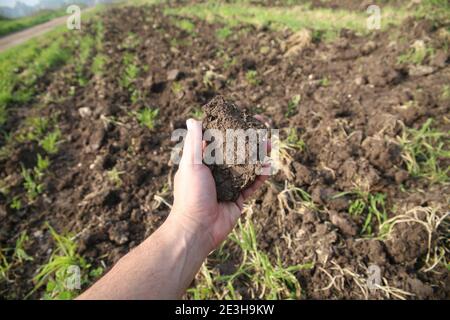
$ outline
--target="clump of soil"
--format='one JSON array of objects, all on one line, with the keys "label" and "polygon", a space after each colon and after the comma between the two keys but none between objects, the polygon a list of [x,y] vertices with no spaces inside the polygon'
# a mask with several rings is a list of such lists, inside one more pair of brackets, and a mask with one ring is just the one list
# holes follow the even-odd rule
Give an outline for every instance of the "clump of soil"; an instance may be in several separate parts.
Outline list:
[{"label": "clump of soil", "polygon": [[[259,162],[255,164],[249,161],[250,152],[246,152],[249,148],[249,141],[246,139],[244,151],[234,147],[234,159],[238,159],[238,153],[245,152],[245,160],[244,164],[227,164],[226,157],[226,143],[235,142],[227,141],[223,143],[224,164],[218,164],[214,163],[207,165],[211,170],[215,180],[218,201],[236,201],[241,191],[246,188],[254,182],[261,167]],[[225,100],[222,96],[217,96],[202,107],[205,114],[205,119],[203,123],[204,130],[211,129],[220,130],[225,140],[227,129],[231,129],[236,130],[240,129],[244,130],[251,129],[265,129],[264,125],[230,101]]]}]

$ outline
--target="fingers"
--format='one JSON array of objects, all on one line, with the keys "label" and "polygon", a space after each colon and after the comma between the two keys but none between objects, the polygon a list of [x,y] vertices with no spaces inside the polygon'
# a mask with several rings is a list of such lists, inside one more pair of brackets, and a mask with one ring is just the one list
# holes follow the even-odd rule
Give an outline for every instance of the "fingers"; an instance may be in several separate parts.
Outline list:
[{"label": "fingers", "polygon": [[186,122],[188,131],[185,140],[182,157],[180,163],[180,165],[202,164],[202,149],[203,144],[202,139],[202,121],[197,121],[193,119],[188,119]]},{"label": "fingers", "polygon": [[243,190],[241,194],[242,194],[243,200],[245,200],[251,196],[254,192],[260,188],[269,177],[270,173],[270,167],[263,167],[262,170],[262,174],[258,176],[252,184],[244,190]]}]

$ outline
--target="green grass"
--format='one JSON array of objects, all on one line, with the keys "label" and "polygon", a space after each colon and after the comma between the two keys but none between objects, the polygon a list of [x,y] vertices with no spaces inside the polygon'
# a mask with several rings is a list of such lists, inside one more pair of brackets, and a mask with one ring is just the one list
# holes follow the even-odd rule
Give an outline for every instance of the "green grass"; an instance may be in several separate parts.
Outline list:
[{"label": "green grass", "polygon": [[[270,24],[274,27],[280,29],[287,27],[295,31],[305,28],[319,30],[324,34],[326,38],[332,38],[338,35],[340,31],[344,28],[350,29],[363,34],[367,33],[366,22],[367,16],[365,12],[349,11],[340,9],[336,10],[321,8],[312,8],[308,5],[303,4],[289,7],[266,7],[253,5],[243,2],[228,3],[216,1],[206,1],[205,3],[195,4],[190,4],[182,7],[174,8],[166,8],[165,13],[169,15],[179,15],[191,17],[194,16],[212,22],[224,23],[231,27],[243,22],[258,25],[265,25]],[[408,14],[407,10],[399,8],[393,8],[389,6],[383,6],[383,14],[382,27],[392,24],[399,24]]]},{"label": "green grass", "polygon": [[188,20],[184,19],[182,20],[176,21],[175,24],[177,27],[189,33],[190,34],[194,34],[195,32],[195,24]]},{"label": "green grass", "polygon": [[75,45],[75,41],[67,42],[61,35],[61,28],[47,34],[45,38],[34,39],[22,45],[10,49],[0,53],[0,127],[6,122],[8,115],[8,107],[16,103],[24,103],[30,101],[33,97],[35,93],[35,85],[40,78],[47,72],[58,67],[67,62],[70,58]]},{"label": "green grass", "polygon": [[224,27],[216,30],[216,35],[219,40],[224,41],[233,34],[233,31],[228,27]]},{"label": "green grass", "polygon": [[75,268],[80,271],[80,286],[90,283],[92,279],[98,277],[104,270],[100,268],[96,269],[92,269],[90,264],[87,263],[86,260],[77,253],[77,245],[72,235],[60,235],[47,223],[48,228],[56,246],[47,263],[38,268],[36,276],[32,279],[35,284],[34,288],[29,295],[35,292],[45,285],[44,299],[51,299],[66,300],[75,298],[80,293],[79,288],[69,286],[76,283],[73,278]]},{"label": "green grass", "polygon": [[350,203],[348,211],[351,216],[362,219],[363,223],[360,232],[361,235],[371,237],[375,235],[375,231],[381,232],[380,228],[387,219],[388,218],[386,208],[386,195],[382,193],[374,193],[364,192],[360,190],[354,190],[354,191],[339,193],[333,197],[336,198],[346,195],[352,196],[353,198]]},{"label": "green grass", "polygon": [[[260,250],[257,243],[256,232],[255,228],[251,220],[247,220],[244,225],[240,220],[237,227],[229,237],[228,242],[218,249],[218,254],[222,256],[221,252],[226,245],[236,245],[241,257],[240,263],[232,274],[222,275],[215,270],[209,270],[205,264],[202,268],[195,287],[188,289],[188,295],[194,299],[238,299],[242,297],[236,288],[245,285],[248,289],[247,293],[253,298],[262,299],[298,299],[302,297],[302,290],[296,275],[298,271],[313,268],[313,263],[298,264],[291,266],[284,266],[281,260],[280,254],[277,254],[275,260],[271,261],[268,254]],[[228,256],[222,257],[225,261]]]},{"label": "green grass", "polygon": [[449,180],[449,167],[441,167],[441,161],[450,159],[449,138],[450,132],[441,132],[432,128],[433,121],[430,117],[420,129],[405,128],[401,137],[398,138],[400,143],[403,148],[403,158],[407,169],[411,176],[419,178],[424,178],[433,183],[447,183]]},{"label": "green grass", "polygon": [[400,55],[397,59],[397,63],[400,64],[406,63],[413,64],[417,65],[422,64],[427,57],[431,57],[434,53],[434,49],[433,48],[421,47],[414,47],[416,48],[411,48],[405,53]]},{"label": "green grass", "polygon": [[48,21],[58,17],[66,15],[65,9],[63,10],[44,10],[30,16],[14,19],[9,19],[0,17],[0,36],[4,36],[11,33],[15,32],[37,25]]},{"label": "green grass", "polygon": [[29,241],[29,238],[26,232],[27,231],[23,231],[16,240],[14,248],[0,248],[0,282],[7,280],[9,280],[9,272],[11,268],[20,266],[25,262],[35,260],[26,252],[25,247]]}]

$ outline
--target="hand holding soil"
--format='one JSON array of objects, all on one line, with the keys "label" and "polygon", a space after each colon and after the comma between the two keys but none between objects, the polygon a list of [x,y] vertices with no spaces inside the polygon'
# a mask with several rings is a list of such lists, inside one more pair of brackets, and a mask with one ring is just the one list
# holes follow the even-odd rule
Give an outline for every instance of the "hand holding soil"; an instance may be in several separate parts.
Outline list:
[{"label": "hand holding soil", "polygon": [[202,148],[202,122],[190,119],[187,122],[188,132],[186,138],[182,157],[179,169],[175,176],[174,191],[174,203],[171,215],[178,220],[181,224],[195,232],[209,233],[211,241],[210,246],[211,250],[224,240],[236,223],[242,211],[244,201],[255,191],[261,186],[268,177],[267,175],[262,175],[255,177],[254,181],[248,185],[240,192],[234,201],[219,202],[216,193],[216,185],[213,174],[206,164],[195,164],[194,160],[195,148]]}]

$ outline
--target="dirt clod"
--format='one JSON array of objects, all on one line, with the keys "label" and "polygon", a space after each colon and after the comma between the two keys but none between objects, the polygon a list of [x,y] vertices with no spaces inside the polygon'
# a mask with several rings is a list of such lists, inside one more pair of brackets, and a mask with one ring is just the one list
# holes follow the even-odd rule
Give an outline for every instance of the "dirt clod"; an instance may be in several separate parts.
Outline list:
[{"label": "dirt clod", "polygon": [[[213,174],[216,184],[217,195],[218,201],[235,201],[239,196],[240,192],[251,184],[256,179],[258,170],[261,168],[261,164],[253,164],[249,163],[249,154],[245,153],[245,164],[226,164],[231,162],[224,157],[224,164],[208,164]],[[240,129],[244,130],[251,129],[264,129],[264,125],[244,111],[240,110],[233,102],[225,100],[222,96],[217,96],[204,106],[205,118],[203,125],[205,130],[210,129],[215,129],[220,131],[225,140],[227,129],[231,129],[236,130]],[[234,147],[234,159],[237,160],[240,153],[250,149],[248,141],[246,141],[244,151]],[[226,142],[223,145],[223,154],[226,155]]]}]

